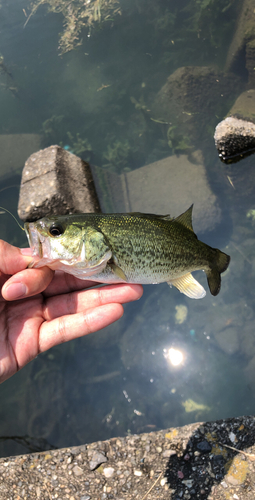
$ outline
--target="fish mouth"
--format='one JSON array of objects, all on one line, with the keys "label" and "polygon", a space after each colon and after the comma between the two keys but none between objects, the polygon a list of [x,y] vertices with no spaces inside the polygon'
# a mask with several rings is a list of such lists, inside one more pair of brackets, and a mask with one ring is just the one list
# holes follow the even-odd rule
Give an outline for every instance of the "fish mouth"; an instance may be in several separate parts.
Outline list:
[{"label": "fish mouth", "polygon": [[29,265],[29,267],[33,267],[35,263],[43,257],[42,240],[41,242],[40,234],[34,223],[26,223],[25,222],[24,227],[32,253],[33,260]]}]

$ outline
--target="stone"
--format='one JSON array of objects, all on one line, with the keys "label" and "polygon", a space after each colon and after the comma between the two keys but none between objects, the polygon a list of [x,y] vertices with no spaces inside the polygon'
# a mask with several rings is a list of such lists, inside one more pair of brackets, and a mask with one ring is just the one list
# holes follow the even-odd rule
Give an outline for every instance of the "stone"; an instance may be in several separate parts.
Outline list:
[{"label": "stone", "polygon": [[[189,208],[194,202],[193,217],[193,223],[194,231],[201,233],[213,231],[221,221],[221,209],[218,203],[216,195],[210,189],[201,153],[197,150],[191,159],[186,155],[173,155],[140,168],[120,175],[114,174],[98,167],[93,169],[93,175],[102,210],[116,212],[140,212],[160,214],[171,214],[171,216],[177,216]],[[111,206],[108,205],[111,199]]]},{"label": "stone", "polygon": [[239,337],[239,333],[238,329],[234,326],[230,326],[219,332],[215,332],[214,336],[217,343],[222,350],[224,352],[229,355],[232,355],[239,351],[240,347]]},{"label": "stone", "polygon": [[200,66],[187,66],[178,68],[175,72],[170,75],[165,84],[158,93],[151,109],[152,120],[167,125],[167,137],[170,141],[169,145],[174,151],[185,152],[189,152],[194,146],[200,149],[204,148],[209,139],[208,129],[215,127],[215,116],[225,116],[225,109],[230,98],[235,99],[240,92],[242,85],[239,78],[235,75],[220,71],[213,67],[208,66],[204,67]]},{"label": "stone", "polygon": [[24,164],[29,155],[40,149],[41,145],[41,136],[38,134],[4,134],[0,136],[0,149],[1,153],[0,160],[0,177],[1,181],[7,179],[12,176],[17,174],[21,174]]},{"label": "stone", "polygon": [[220,159],[225,163],[224,170],[225,178],[230,182],[233,197],[233,189],[235,200],[239,206],[243,210],[249,209],[253,204],[255,192],[255,174],[253,153],[255,152],[255,90],[252,89],[241,94],[234,104],[229,112],[229,116],[219,123],[216,127],[214,137],[216,146]]},{"label": "stone", "polygon": [[99,204],[94,185],[93,179],[89,165],[81,159],[56,145],[34,153],[29,157],[25,164],[22,175],[18,208],[19,217],[24,221],[33,221],[48,215],[59,215],[71,213],[96,212],[100,211]]},{"label": "stone", "polygon": [[255,124],[251,122],[233,117],[228,117],[219,123],[216,128],[214,136],[216,148],[217,148],[219,156],[224,162],[234,161],[240,159],[244,155],[252,151],[255,152]]},{"label": "stone", "polygon": [[90,470],[93,470],[103,463],[107,462],[107,457],[102,453],[96,450],[93,450],[92,455],[91,455],[89,464]]},{"label": "stone", "polygon": [[254,60],[251,59],[252,55],[253,46],[255,38],[255,23],[254,0],[245,0],[239,3],[241,10],[233,38],[229,48],[225,67],[226,71],[235,71],[240,74],[241,69],[249,71],[249,87],[254,83]]},{"label": "stone", "polygon": [[212,448],[211,444],[207,441],[206,440],[202,441],[198,443],[197,444],[197,448],[200,452],[204,453],[208,453],[211,452]]},{"label": "stone", "polygon": [[255,148],[255,89],[251,89],[239,95],[229,112],[227,117],[216,126],[214,138],[216,147],[220,157],[223,161],[234,160],[250,153],[254,152]]},{"label": "stone", "polygon": [[112,467],[106,467],[108,468],[104,468],[103,473],[104,471],[104,475],[106,478],[110,478],[114,473],[114,468]]}]

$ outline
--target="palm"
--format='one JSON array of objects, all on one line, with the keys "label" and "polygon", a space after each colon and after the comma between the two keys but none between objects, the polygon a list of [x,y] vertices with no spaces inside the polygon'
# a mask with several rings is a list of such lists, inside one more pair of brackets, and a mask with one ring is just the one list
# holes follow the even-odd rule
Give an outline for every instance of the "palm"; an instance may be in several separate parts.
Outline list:
[{"label": "palm", "polygon": [[[2,289],[2,297],[0,297],[0,382],[6,379],[12,375],[40,353],[58,344],[96,331],[103,328],[120,318],[123,313],[123,303],[138,299],[142,293],[142,287],[138,285],[111,285],[104,287],[91,288],[95,283],[77,279],[62,272],[55,273],[46,267],[39,269],[27,269],[27,264],[30,258],[20,254],[20,250],[5,243],[0,240],[0,285]],[[16,284],[21,282],[26,284],[28,297],[17,301],[7,292],[9,284]]]},{"label": "palm", "polygon": [[37,355],[39,351],[39,338],[41,326],[44,322],[43,315],[43,298],[41,294],[37,296],[19,301],[7,302],[1,299],[0,306],[0,330],[1,334],[0,339],[0,379],[1,377],[1,372],[6,374],[6,379],[13,374]]}]

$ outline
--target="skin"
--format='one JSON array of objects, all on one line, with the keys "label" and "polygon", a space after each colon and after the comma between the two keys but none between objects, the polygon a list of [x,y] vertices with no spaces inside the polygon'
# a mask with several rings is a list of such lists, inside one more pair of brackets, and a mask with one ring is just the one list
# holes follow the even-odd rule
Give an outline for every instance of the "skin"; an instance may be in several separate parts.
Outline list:
[{"label": "skin", "polygon": [[36,269],[25,269],[31,260],[30,249],[20,249],[0,240],[0,284],[1,288],[0,305],[0,383],[12,376],[40,353],[47,350],[56,345],[97,331],[120,319],[124,312],[122,304],[139,299],[142,295],[143,289],[141,285],[130,285],[126,284],[110,285],[99,288],[93,288],[97,283],[80,280],[62,272],[55,272],[47,267]]}]

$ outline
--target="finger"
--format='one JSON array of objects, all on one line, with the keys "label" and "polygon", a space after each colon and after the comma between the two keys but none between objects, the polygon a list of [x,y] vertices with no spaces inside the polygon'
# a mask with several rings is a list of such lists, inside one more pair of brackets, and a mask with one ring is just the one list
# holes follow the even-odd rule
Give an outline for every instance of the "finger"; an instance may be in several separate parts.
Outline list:
[{"label": "finger", "polygon": [[45,321],[41,326],[39,334],[39,352],[45,351],[58,344],[92,333],[101,329],[120,319],[124,312],[122,304],[107,304],[105,305],[90,309],[85,312],[81,312],[74,315],[69,315],[49,321]]},{"label": "finger", "polygon": [[23,271],[19,272],[10,278],[6,281],[2,288],[2,295],[5,300],[10,301],[32,296],[42,292],[48,286],[52,279],[54,274],[54,271],[47,267],[36,269],[27,269]]},{"label": "finger", "polygon": [[68,314],[73,314],[103,305],[111,303],[119,303],[121,304],[137,300],[142,296],[143,288],[141,285],[132,285],[121,284],[117,285],[110,285],[81,292],[82,291],[75,292],[53,297],[47,299],[44,309],[44,319],[49,320]]},{"label": "finger", "polygon": [[68,273],[61,271],[56,271],[52,281],[45,292],[44,291],[44,296],[48,297],[54,295],[65,294],[65,293],[79,290],[83,290],[88,288],[100,284],[93,281],[79,279],[72,275]]},{"label": "finger", "polygon": [[32,261],[32,258],[27,255],[23,255],[21,249],[17,248],[2,240],[0,240],[0,271],[5,274],[10,275],[14,274],[26,268],[28,264]]}]

